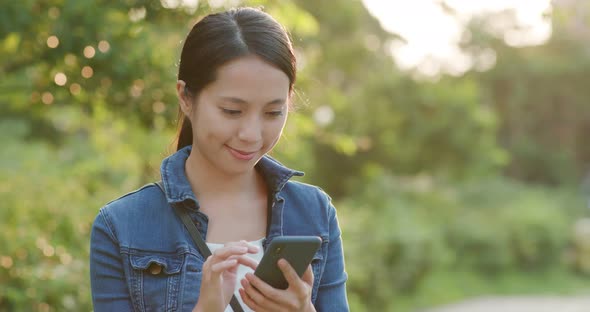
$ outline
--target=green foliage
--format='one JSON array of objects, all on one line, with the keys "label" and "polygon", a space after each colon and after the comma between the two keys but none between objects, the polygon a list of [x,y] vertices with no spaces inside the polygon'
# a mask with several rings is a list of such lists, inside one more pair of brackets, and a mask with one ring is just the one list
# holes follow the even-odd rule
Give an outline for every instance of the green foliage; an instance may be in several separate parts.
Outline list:
[{"label": "green foliage", "polygon": [[[561,262],[570,235],[568,231],[572,224],[579,207],[583,206],[581,201],[574,206],[566,206],[566,197],[556,192],[549,192],[545,189],[526,186],[510,181],[496,180],[479,182],[475,185],[470,185],[462,190],[463,205],[469,208],[458,214],[448,225],[449,243],[454,251],[457,265],[464,268],[471,267],[479,271],[494,274],[499,271],[517,268],[524,270],[541,270]],[[571,198],[577,197],[572,193]]]},{"label": "green foliage", "polygon": [[[411,175],[427,172],[460,178],[487,174],[508,162],[507,153],[499,148],[496,141],[497,119],[489,108],[480,104],[483,98],[477,82],[447,79],[434,83],[417,82],[399,72],[387,49],[391,40],[397,40],[395,35],[385,33],[374,18],[367,14],[359,2],[333,1],[328,4],[319,1],[295,1],[314,16],[320,31],[312,37],[307,34],[294,33],[295,43],[299,38],[304,63],[298,84],[310,104],[299,113],[316,124],[314,131],[298,139],[311,147],[314,161],[310,170],[309,178],[323,187],[337,199],[352,191],[351,187],[358,178],[367,174],[367,168],[387,168],[401,174]],[[326,110],[332,111],[334,117],[323,123],[317,121],[316,114]]]},{"label": "green foliage", "polygon": [[[577,182],[586,175],[590,161],[590,150],[586,144],[590,121],[590,106],[587,102],[590,90],[587,86],[589,82],[586,74],[590,68],[590,57],[588,53],[588,33],[583,31],[584,27],[574,28],[567,27],[569,22],[559,18],[553,20],[554,36],[544,45],[522,48],[509,46],[491,34],[490,25],[495,18],[504,18],[508,25],[514,20],[514,16],[507,16],[505,11],[501,16],[491,15],[475,19],[466,31],[471,39],[464,42],[465,49],[475,56],[487,51],[495,55],[496,65],[488,71],[470,73],[464,79],[477,82],[481,86],[482,102],[488,104],[499,120],[499,141],[504,148],[510,151],[510,160],[505,170],[505,174],[522,180],[553,185]],[[580,3],[571,7],[575,10],[589,10]],[[555,17],[564,16],[556,8]],[[572,16],[582,14],[578,12],[569,12]],[[581,25],[589,21],[575,21]]]},{"label": "green foliage", "polygon": [[71,124],[66,127],[75,134],[70,136],[59,149],[49,144],[25,139],[31,130],[24,120],[3,120],[0,124],[0,141],[4,147],[0,159],[0,185],[3,207],[0,211],[0,227],[4,230],[0,240],[0,282],[3,286],[0,290],[0,311],[38,310],[43,311],[76,311],[91,310],[88,268],[88,243],[91,224],[99,208],[108,201],[121,195],[120,190],[131,190],[146,180],[151,181],[157,179],[157,167],[164,151],[159,149],[167,144],[171,133],[144,132],[111,116],[102,121],[90,118],[79,110],[80,109],[61,110],[55,117]]},{"label": "green foliage", "polygon": [[349,291],[351,301],[369,311],[399,308],[398,301],[408,304],[414,298],[417,304],[427,305],[445,298],[454,297],[457,293],[476,295],[477,291],[470,293],[464,291],[459,281],[438,281],[439,291],[429,301],[420,293],[428,291],[433,281],[446,272],[466,272],[465,278],[480,285],[490,278],[512,274],[515,270],[540,274],[566,266],[565,257],[569,252],[568,246],[574,237],[570,230],[584,207],[583,200],[579,195],[565,190],[560,192],[541,187],[532,187],[503,178],[480,180],[465,184],[454,184],[447,181],[426,176],[407,178],[380,176],[367,184],[353,197],[338,203],[345,228],[344,236],[350,282]]}]

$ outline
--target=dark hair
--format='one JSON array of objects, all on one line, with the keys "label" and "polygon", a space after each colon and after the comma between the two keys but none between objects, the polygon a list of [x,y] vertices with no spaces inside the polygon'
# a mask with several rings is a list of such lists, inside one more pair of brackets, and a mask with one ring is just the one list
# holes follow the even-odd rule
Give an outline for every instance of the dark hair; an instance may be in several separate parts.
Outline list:
[{"label": "dark hair", "polygon": [[[282,71],[288,76],[290,83],[290,91],[292,91],[296,76],[296,60],[290,39],[284,28],[270,15],[258,9],[250,8],[238,8],[224,12],[208,15],[195,24],[187,36],[182,49],[179,66],[178,79],[186,82],[186,91],[195,98],[203,88],[216,79],[216,72],[218,68],[229,61],[242,56],[253,54],[258,56]],[[192,144],[192,126],[190,121],[179,109],[179,123],[177,141],[177,150]]]}]

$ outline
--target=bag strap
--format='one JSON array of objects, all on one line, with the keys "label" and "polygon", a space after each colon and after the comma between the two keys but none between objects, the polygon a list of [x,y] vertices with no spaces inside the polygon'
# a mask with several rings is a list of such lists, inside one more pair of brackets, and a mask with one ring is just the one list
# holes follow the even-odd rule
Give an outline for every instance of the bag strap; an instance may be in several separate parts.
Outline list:
[{"label": "bag strap", "polygon": [[[199,232],[197,228],[191,219],[186,209],[183,209],[177,206],[173,206],[175,212],[179,217],[185,226],[194,242],[195,242],[200,252],[206,260],[211,254],[212,254]],[[230,302],[231,307],[234,312],[244,312],[244,311],[234,293]],[[166,193],[161,181],[155,182],[155,183],[165,195]]]}]

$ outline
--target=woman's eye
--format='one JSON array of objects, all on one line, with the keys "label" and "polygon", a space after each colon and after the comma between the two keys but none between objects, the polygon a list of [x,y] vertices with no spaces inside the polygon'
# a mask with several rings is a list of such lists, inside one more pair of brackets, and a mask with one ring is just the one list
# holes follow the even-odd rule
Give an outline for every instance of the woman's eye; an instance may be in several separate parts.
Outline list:
[{"label": "woman's eye", "polygon": [[276,117],[281,116],[283,115],[283,111],[270,111],[272,112],[267,112],[268,115],[272,117]]},{"label": "woman's eye", "polygon": [[226,114],[233,116],[239,115],[241,112],[240,110],[236,110],[230,109],[222,108],[222,111]]}]

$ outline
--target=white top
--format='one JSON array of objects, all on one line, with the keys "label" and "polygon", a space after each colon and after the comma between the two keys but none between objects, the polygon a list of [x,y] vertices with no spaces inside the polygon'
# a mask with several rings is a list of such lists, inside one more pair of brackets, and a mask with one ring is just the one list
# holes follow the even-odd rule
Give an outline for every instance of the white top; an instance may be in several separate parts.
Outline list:
[{"label": "white top", "polygon": [[[237,273],[237,280],[235,288],[234,293],[240,303],[240,304],[245,312],[254,312],[246,305],[245,305],[239,293],[239,288],[241,288],[241,284],[240,281],[244,278],[245,274],[249,272],[254,272],[251,268],[243,265],[239,265]],[[264,238],[255,241],[247,242],[250,244],[254,245],[258,247],[258,253],[254,254],[247,254],[247,256],[253,259],[257,262],[260,262],[264,253],[263,249],[263,245]],[[212,253],[216,250],[224,246],[224,244],[212,243],[206,243]],[[224,312],[233,312],[229,303]]]}]

